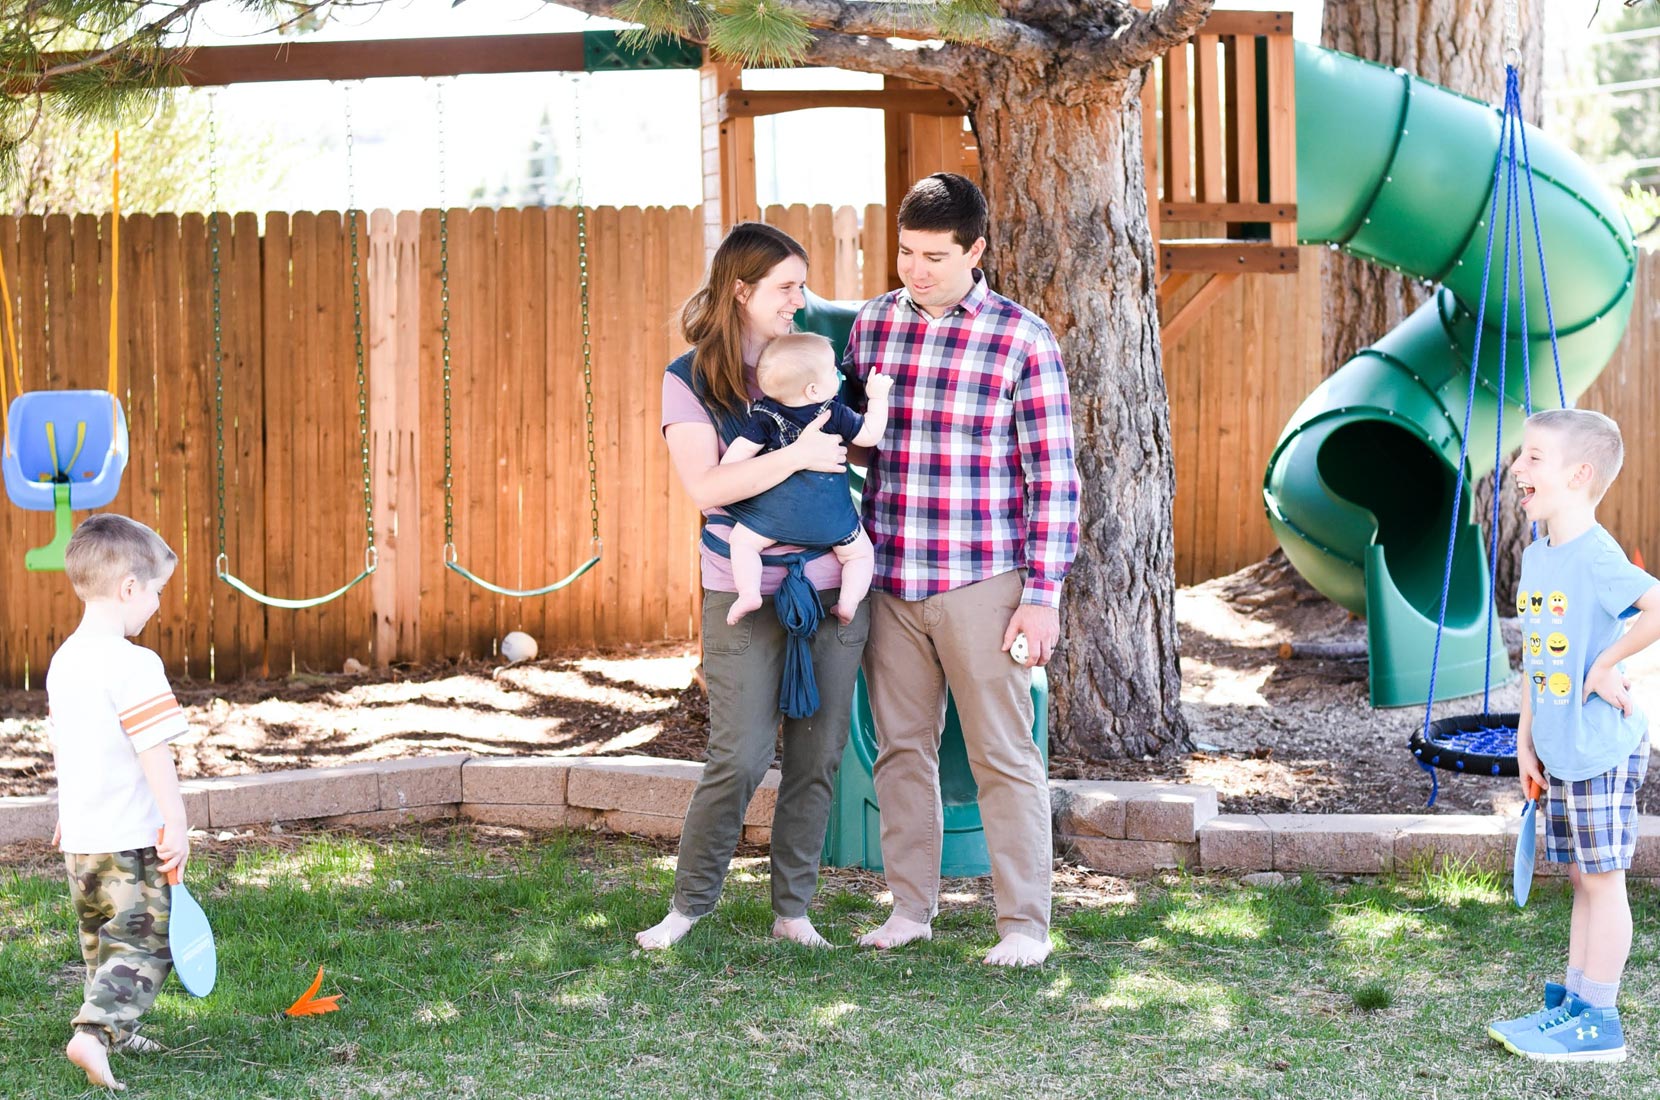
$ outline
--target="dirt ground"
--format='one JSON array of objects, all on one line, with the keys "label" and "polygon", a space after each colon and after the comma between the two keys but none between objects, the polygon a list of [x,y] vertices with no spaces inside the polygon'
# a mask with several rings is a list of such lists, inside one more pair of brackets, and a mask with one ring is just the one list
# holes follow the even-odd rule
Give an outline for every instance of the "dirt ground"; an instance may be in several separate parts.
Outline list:
[{"label": "dirt ground", "polygon": [[[647,755],[700,760],[707,736],[707,704],[693,679],[696,655],[682,646],[605,653],[553,655],[526,665],[453,664],[228,684],[180,683],[176,687],[196,732],[177,743],[181,775],[188,778],[456,752],[480,755]],[[1409,734],[1422,723],[1422,709],[1375,710],[1368,706],[1365,659],[1280,659],[1281,642],[1363,642],[1365,625],[1317,594],[1277,555],[1238,573],[1179,592],[1184,707],[1195,748],[1191,754],[1104,763],[1055,760],[1054,777],[1172,779],[1216,786],[1224,812],[1422,812],[1430,783],[1405,749]],[[43,691],[0,690],[0,796],[47,793],[54,782]],[[1437,812],[1514,812],[1520,802],[1513,781],[1443,774]],[[1630,667],[1638,696],[1660,707],[1660,654],[1650,652]],[[1501,712],[1519,707],[1519,681],[1494,690],[1491,709]],[[1481,709],[1479,697],[1438,707],[1438,712],[1467,713]],[[1660,811],[1660,796],[1651,784],[1640,798],[1644,812]],[[1520,637],[1511,622],[1506,632],[1514,656]]]}]

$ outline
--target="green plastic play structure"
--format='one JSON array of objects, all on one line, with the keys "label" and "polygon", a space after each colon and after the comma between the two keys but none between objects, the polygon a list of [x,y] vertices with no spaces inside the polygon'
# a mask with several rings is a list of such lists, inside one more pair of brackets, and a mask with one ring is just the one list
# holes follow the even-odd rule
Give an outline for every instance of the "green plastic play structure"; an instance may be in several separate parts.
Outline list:
[{"label": "green plastic play structure", "polygon": [[[1368,619],[1371,703],[1385,708],[1426,702],[1468,383],[1500,111],[1397,70],[1298,42],[1296,49],[1299,236],[1304,244],[1323,244],[1441,285],[1432,299],[1374,345],[1358,352],[1302,402],[1282,434],[1267,468],[1263,496],[1270,523],[1289,560],[1323,595]],[[1570,403],[1590,386],[1615,351],[1632,310],[1636,251],[1629,227],[1587,165],[1531,126],[1528,141],[1564,384]],[[1463,498],[1437,683],[1438,699],[1480,692],[1488,666],[1495,684],[1511,677],[1498,631],[1488,649],[1488,563],[1470,492]],[[1510,288],[1512,318],[1503,413],[1505,438],[1517,441],[1523,416],[1522,339],[1529,341],[1534,407],[1557,405],[1553,361],[1531,225],[1524,225],[1526,325],[1518,324],[1519,288]],[[1496,274],[1491,287],[1470,439],[1493,441],[1501,402],[1496,386],[1503,290]],[[1466,477],[1473,481],[1493,469],[1491,444],[1471,446]]]}]

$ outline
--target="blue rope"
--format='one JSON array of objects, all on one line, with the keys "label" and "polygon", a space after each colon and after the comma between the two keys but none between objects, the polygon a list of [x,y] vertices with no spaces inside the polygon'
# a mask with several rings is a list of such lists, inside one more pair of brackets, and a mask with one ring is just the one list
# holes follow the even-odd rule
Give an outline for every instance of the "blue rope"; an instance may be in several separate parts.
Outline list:
[{"label": "blue rope", "polygon": [[[1506,176],[1506,194],[1502,260],[1501,324],[1499,342],[1492,508],[1488,562],[1490,585],[1483,667],[1482,717],[1490,714],[1491,668],[1490,656],[1496,617],[1500,492],[1502,481],[1503,425],[1507,395],[1506,386],[1511,277],[1511,250],[1513,221],[1519,232],[1520,211],[1516,202],[1517,190],[1514,150],[1514,124],[1518,117],[1511,112],[1511,92],[1515,85],[1509,74],[1515,71],[1510,68],[1507,72],[1506,106],[1501,127],[1501,151],[1507,148],[1510,170]],[[1525,310],[1521,318],[1524,346],[1527,334]],[[1471,368],[1479,365],[1479,350]]]},{"label": "blue rope", "polygon": [[[1566,394],[1548,279],[1533,183],[1533,176],[1524,125],[1520,125],[1523,165],[1527,185],[1529,205],[1533,218],[1534,234],[1539,265],[1548,332],[1553,358],[1560,408],[1570,407]],[[1518,72],[1514,66],[1507,66],[1507,85],[1513,90],[1514,110],[1519,119],[1521,112]]]},{"label": "blue rope", "polygon": [[[1460,456],[1455,485],[1455,496],[1452,504],[1442,587],[1423,728],[1423,739],[1429,740],[1441,647],[1443,638],[1467,461],[1470,424],[1476,392],[1480,350],[1490,281],[1493,237],[1497,218],[1499,189],[1504,147],[1502,136],[1495,153],[1483,272],[1477,310],[1477,320],[1466,407],[1460,442]],[[1432,765],[1419,759],[1418,764],[1431,776],[1432,790],[1427,805],[1434,806],[1438,793],[1438,778]],[[1507,96],[1506,115],[1510,109]]]}]

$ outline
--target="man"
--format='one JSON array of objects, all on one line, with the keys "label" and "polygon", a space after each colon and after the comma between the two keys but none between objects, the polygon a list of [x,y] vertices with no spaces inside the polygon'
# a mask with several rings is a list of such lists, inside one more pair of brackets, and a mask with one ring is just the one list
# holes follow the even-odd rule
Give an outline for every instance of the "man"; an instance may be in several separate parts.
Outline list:
[{"label": "man", "polygon": [[882,949],[929,937],[937,907],[943,826],[937,759],[948,687],[957,705],[990,853],[1000,941],[984,959],[992,965],[1037,965],[1050,951],[1051,818],[1045,766],[1032,737],[1031,668],[1047,664],[1058,640],[1060,586],[1076,551],[1078,493],[1067,383],[1056,340],[1043,320],[990,290],[977,265],[986,248],[987,207],[978,186],[961,175],[938,173],[913,185],[900,207],[898,270],[904,288],[870,301],[859,311],[845,361],[860,380],[878,371],[895,379],[888,428],[870,465],[863,512],[876,554],[869,643],[863,661],[879,743],[874,779],[882,816],[882,851],[895,907],[886,922],[859,942]]}]

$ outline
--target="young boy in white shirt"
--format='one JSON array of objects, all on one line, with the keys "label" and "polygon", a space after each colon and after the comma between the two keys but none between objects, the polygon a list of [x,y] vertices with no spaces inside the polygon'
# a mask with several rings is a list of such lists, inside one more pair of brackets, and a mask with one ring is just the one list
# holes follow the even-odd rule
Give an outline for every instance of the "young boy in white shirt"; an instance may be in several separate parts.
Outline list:
[{"label": "young boy in white shirt", "polygon": [[173,965],[167,942],[171,897],[166,874],[188,859],[188,827],[170,743],[189,729],[157,653],[129,642],[157,611],[161,592],[176,566],[177,556],[153,530],[127,517],[108,513],[92,515],[77,528],[65,551],[65,573],[86,607],[80,624],[53,656],[46,679],[59,802],[59,824],[55,841],[63,850],[87,973],[83,999],[65,1055],[97,1086],[122,1089],[108,1066],[110,1049],[144,1052],[160,1048],[136,1033],[137,1020],[149,1009]]}]

